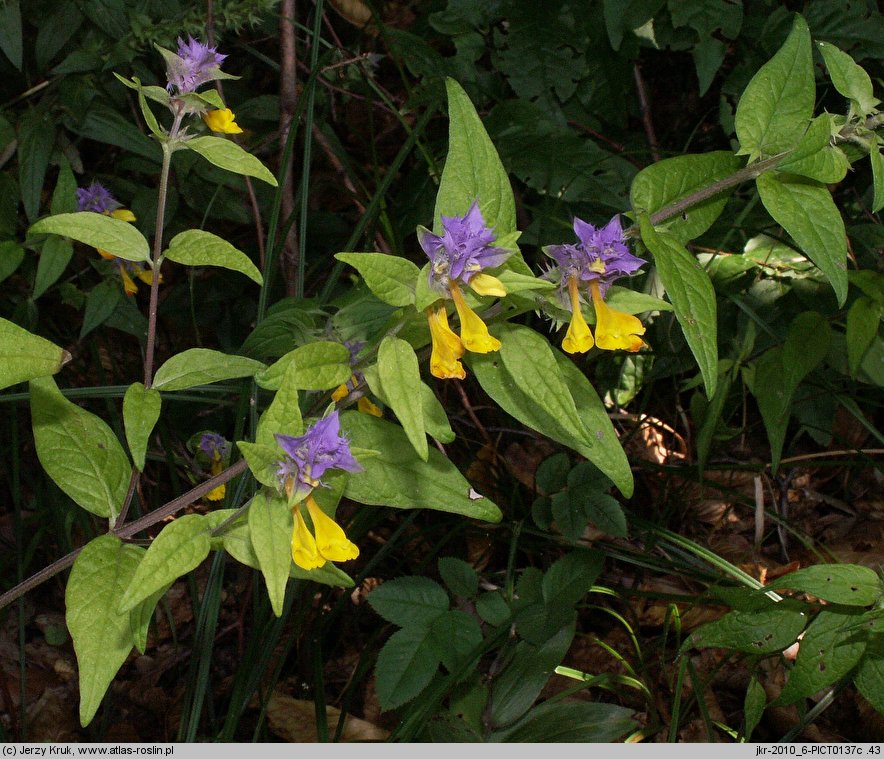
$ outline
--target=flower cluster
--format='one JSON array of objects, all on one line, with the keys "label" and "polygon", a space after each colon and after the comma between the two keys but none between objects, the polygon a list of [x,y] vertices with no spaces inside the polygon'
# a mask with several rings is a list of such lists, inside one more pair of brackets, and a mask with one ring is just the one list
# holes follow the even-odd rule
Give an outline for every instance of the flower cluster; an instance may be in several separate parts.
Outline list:
[{"label": "flower cluster", "polygon": [[497,236],[486,224],[479,208],[478,202],[474,202],[464,216],[441,217],[443,235],[437,235],[422,227],[418,228],[419,243],[430,261],[429,288],[444,298],[452,300],[460,321],[461,333],[459,337],[449,326],[445,301],[439,306],[426,310],[432,341],[430,371],[435,377],[464,379],[465,372],[459,360],[466,351],[485,353],[498,350],[501,343],[490,334],[487,327],[481,319],[466,303],[460,286],[468,286],[479,295],[503,297],[507,291],[499,279],[483,272],[503,263],[510,254],[507,250],[493,246]]},{"label": "flower cluster", "polygon": [[[206,432],[200,437],[199,449],[209,459],[211,476],[215,476],[221,473],[229,460],[231,449],[230,443],[222,435],[212,432]],[[209,492],[206,496],[208,500],[215,501],[223,499],[227,488],[223,483]]]},{"label": "flower cluster", "polygon": [[[339,412],[335,411],[311,425],[302,436],[275,435],[286,456],[278,463],[277,476],[281,487],[286,493],[292,510],[294,525],[291,543],[292,557],[296,565],[307,570],[323,566],[328,561],[343,561],[356,558],[359,553],[358,547],[349,540],[341,527],[319,507],[312,496],[313,489],[324,485],[320,479],[328,470],[335,469],[351,472],[362,471],[361,467],[351,454],[348,439],[340,434]],[[303,504],[312,523],[313,533],[309,528],[302,512]]]},{"label": "flower cluster", "polygon": [[[136,218],[132,211],[123,207],[103,185],[94,181],[87,187],[77,188],[76,193],[79,211],[84,211],[101,213],[126,222],[135,222]],[[128,296],[134,295],[138,289],[133,278],[136,278],[149,285],[153,283],[153,271],[149,268],[130,261],[119,258],[105,250],[97,248],[97,251],[103,258],[114,262],[123,283],[124,290]]]},{"label": "flower cluster", "polygon": [[[567,304],[572,314],[570,325],[562,344],[563,350],[570,353],[584,353],[596,345],[601,349],[610,350],[623,349],[634,353],[645,345],[640,336],[646,331],[638,317],[611,308],[603,299],[612,281],[636,272],[646,261],[631,254],[626,246],[619,218],[615,217],[602,229],[575,218],[573,227],[579,243],[548,246],[543,251],[558,264],[546,275],[558,283],[563,299],[567,296]],[[581,311],[581,290],[588,290],[595,310],[596,318],[596,334],[595,341]]]}]

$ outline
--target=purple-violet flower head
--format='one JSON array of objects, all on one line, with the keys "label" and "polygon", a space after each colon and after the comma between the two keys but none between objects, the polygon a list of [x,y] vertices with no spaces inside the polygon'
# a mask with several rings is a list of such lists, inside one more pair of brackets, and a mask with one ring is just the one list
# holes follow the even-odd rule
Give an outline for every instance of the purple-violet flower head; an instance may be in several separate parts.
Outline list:
[{"label": "purple-violet flower head", "polygon": [[93,181],[88,187],[76,188],[76,195],[78,206],[78,211],[90,211],[99,213],[108,214],[122,206],[105,187],[97,181]]},{"label": "purple-violet flower head", "polygon": [[559,280],[560,287],[565,291],[572,276],[581,282],[598,282],[600,291],[603,296],[612,282],[621,277],[634,273],[646,262],[630,253],[626,245],[619,217],[615,216],[602,228],[598,228],[578,218],[574,219],[573,228],[579,242],[575,244],[567,244],[546,246],[543,251],[555,260],[559,267],[550,271],[551,276]]},{"label": "purple-violet flower head", "polygon": [[303,435],[294,437],[276,433],[275,438],[287,456],[279,462],[277,475],[291,502],[297,502],[304,499],[314,488],[323,484],[320,479],[329,469],[339,469],[350,472],[360,472],[362,468],[352,455],[348,438],[340,433],[340,425],[338,412],[334,411],[310,426]]},{"label": "purple-violet flower head", "polygon": [[200,85],[218,78],[221,64],[227,56],[223,54],[219,54],[214,47],[210,47],[200,42],[189,35],[186,44],[179,36],[177,55],[166,52],[168,89],[171,93],[176,88],[179,95],[194,92]]},{"label": "purple-violet flower head", "polygon": [[222,435],[212,432],[207,432],[201,436],[199,444],[199,449],[208,456],[210,460],[214,460],[216,456],[220,459],[225,459],[229,456],[230,450],[230,444]]},{"label": "purple-violet flower head", "polygon": [[441,216],[443,235],[437,235],[422,227],[417,228],[419,241],[431,264],[429,283],[434,290],[448,290],[450,280],[469,285],[471,277],[487,268],[493,268],[503,263],[510,254],[507,250],[493,246],[497,236],[486,224],[476,200],[464,216]]}]

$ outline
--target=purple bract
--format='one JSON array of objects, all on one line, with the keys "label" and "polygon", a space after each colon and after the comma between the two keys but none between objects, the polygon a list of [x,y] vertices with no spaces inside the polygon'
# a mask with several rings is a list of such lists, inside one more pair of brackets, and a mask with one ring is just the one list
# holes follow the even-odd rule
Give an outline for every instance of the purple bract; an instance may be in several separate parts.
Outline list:
[{"label": "purple bract", "polygon": [[76,189],[76,195],[79,211],[90,211],[100,213],[109,213],[121,207],[121,205],[105,187],[98,182],[94,181],[87,187]]},{"label": "purple bract", "polygon": [[191,35],[186,43],[179,37],[177,56],[167,56],[167,70],[168,88],[170,92],[175,88],[179,94],[185,94],[193,92],[201,85],[216,78],[220,65],[227,56],[217,53],[216,49],[195,40]]}]

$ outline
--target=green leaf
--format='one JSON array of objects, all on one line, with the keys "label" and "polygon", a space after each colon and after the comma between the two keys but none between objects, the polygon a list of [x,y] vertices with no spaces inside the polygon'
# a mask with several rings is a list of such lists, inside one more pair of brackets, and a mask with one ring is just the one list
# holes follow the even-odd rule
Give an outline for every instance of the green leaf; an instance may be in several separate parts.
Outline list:
[{"label": "green leaf", "polygon": [[832,603],[854,606],[868,606],[875,603],[884,590],[876,572],[866,566],[851,564],[836,564],[811,566],[782,576],[766,585],[766,589],[791,589],[801,591]]},{"label": "green leaf", "polygon": [[475,597],[478,591],[478,575],[476,571],[467,561],[454,557],[443,557],[438,560],[438,568],[441,577],[453,595],[468,599]]},{"label": "green leaf", "polygon": [[531,709],[520,721],[505,731],[492,734],[492,740],[516,743],[619,743],[625,735],[637,729],[639,725],[633,710],[614,704],[599,702],[573,701],[569,702],[544,702]]},{"label": "green leaf", "polygon": [[71,360],[71,354],[47,340],[32,333],[7,320],[0,318],[0,389],[28,380],[57,373],[65,363]]},{"label": "green leaf", "polygon": [[110,518],[112,526],[125,499],[131,472],[129,461],[120,443],[112,430],[103,420],[66,399],[61,393],[51,376],[30,380],[30,393],[33,431],[38,459],[49,477],[78,505],[97,516]]},{"label": "green leaf", "polygon": [[494,275],[501,281],[509,295],[538,290],[551,291],[556,288],[556,284],[548,280],[544,280],[534,276],[520,273],[507,268],[503,268]]},{"label": "green leaf", "polygon": [[185,147],[199,154],[212,164],[237,174],[255,177],[276,188],[277,180],[262,162],[235,143],[225,138],[206,136],[192,138],[183,143]]},{"label": "green leaf", "polygon": [[[663,160],[652,164],[638,173],[630,187],[630,200],[634,211],[652,215],[663,208],[717,181],[728,177],[739,169],[742,162],[729,151],[716,151],[710,153],[680,156]],[[682,243],[686,243],[702,234],[714,223],[726,205],[730,194],[729,190],[720,193],[689,208],[684,213],[664,222],[660,227]]]},{"label": "green leaf", "polygon": [[381,342],[378,353],[378,365],[380,381],[390,405],[400,422],[412,446],[423,461],[428,461],[428,449],[421,397],[421,383],[418,362],[413,348],[405,341],[388,335]]},{"label": "green leaf", "polygon": [[112,279],[108,279],[99,283],[88,293],[80,333],[80,341],[93,330],[105,322],[115,311],[123,295],[119,282]]},{"label": "green leaf", "polygon": [[798,178],[789,178],[768,173],[757,177],[756,184],[763,204],[772,217],[795,241],[800,249],[825,275],[834,289],[839,305],[843,305],[847,294],[847,275],[846,270],[847,252],[846,235],[843,221],[828,189],[816,183]]},{"label": "green leaf", "polygon": [[708,399],[714,396],[718,379],[717,310],[714,288],[708,275],[697,260],[676,240],[667,234],[654,229],[647,216],[641,215],[640,220],[642,240],[654,256],[654,260],[667,293],[672,302],[677,320],[681,326],[689,347],[697,362],[702,375]]},{"label": "green leaf", "polygon": [[803,606],[786,604],[788,602],[779,602],[762,611],[731,611],[719,619],[704,625],[692,633],[682,646],[682,652],[692,648],[730,648],[747,653],[761,655],[781,651],[795,642],[807,622],[807,616]]},{"label": "green leaf", "polygon": [[211,233],[196,229],[192,229],[178,234],[170,241],[168,249],[163,253],[164,257],[177,263],[192,266],[216,266],[243,273],[259,285],[263,283],[263,276],[247,255],[223,239]]},{"label": "green leaf", "polygon": [[127,612],[168,584],[196,568],[209,555],[210,547],[209,528],[203,516],[195,514],[187,514],[167,523],[150,545],[118,604],[119,612]]},{"label": "green leaf", "polygon": [[[431,388],[421,380],[419,390],[423,421],[427,434],[442,443],[451,443],[455,439],[455,435],[450,426],[447,414]],[[384,388],[381,384],[378,365],[367,366],[363,371],[363,375],[371,391],[377,399],[387,406],[391,405]]]},{"label": "green leaf", "polygon": [[744,700],[744,723],[743,738],[748,740],[759,723],[763,714],[767,701],[766,691],[757,678],[753,676],[750,680]]},{"label": "green leaf", "polygon": [[427,462],[422,461],[414,451],[401,427],[373,416],[353,411],[341,413],[341,427],[348,435],[353,446],[378,452],[377,456],[360,458],[365,471],[349,476],[344,496],[360,503],[408,509],[425,508],[459,514],[480,520],[496,522],[502,517],[497,506],[487,498],[476,493],[454,464],[434,448],[430,448]]},{"label": "green leaf", "polygon": [[851,102],[851,115],[864,117],[874,112],[879,101],[874,95],[872,82],[867,72],[854,61],[852,57],[831,43],[819,41],[815,43],[823,57],[831,80],[837,91]]},{"label": "green leaf", "polygon": [[868,645],[865,631],[851,631],[845,630],[858,618],[855,613],[823,609],[805,630],[794,665],[789,672],[789,678],[776,703],[786,705],[812,695],[846,675],[859,661]]},{"label": "green leaf", "polygon": [[279,388],[289,366],[294,365],[292,380],[297,388],[308,390],[329,390],[347,382],[352,374],[349,349],[340,342],[318,341],[294,349],[255,376],[257,384],[264,389],[275,390]]},{"label": "green leaf", "polygon": [[157,371],[152,386],[163,391],[180,390],[230,379],[253,376],[266,368],[262,362],[241,356],[225,354],[211,349],[194,348],[170,357]]},{"label": "green leaf", "polygon": [[842,150],[831,143],[832,135],[838,132],[838,126],[832,114],[824,113],[811,121],[807,130],[794,150],[776,166],[778,172],[785,172],[810,178],[823,183],[838,183],[844,178],[850,165],[846,156]]},{"label": "green leaf", "polygon": [[847,314],[846,329],[848,364],[851,375],[855,377],[858,371],[863,358],[878,333],[879,324],[884,314],[884,306],[866,297],[860,297],[853,304]]},{"label": "green leaf", "polygon": [[23,62],[23,46],[21,14],[18,0],[7,0],[0,8],[0,48],[15,68],[21,71]]},{"label": "green leaf", "polygon": [[879,139],[871,146],[869,154],[873,177],[873,199],[871,213],[877,213],[884,205],[884,158],[881,153],[881,147],[882,141]]},{"label": "green leaf", "polygon": [[584,598],[601,573],[603,567],[604,557],[601,552],[593,550],[575,550],[556,560],[544,574],[541,587],[544,601],[549,604],[572,607]]},{"label": "green leaf", "polygon": [[34,300],[38,299],[45,291],[57,281],[67,267],[73,255],[73,247],[69,239],[58,237],[51,237],[45,241],[41,249],[34,282],[34,290],[32,296]]},{"label": "green leaf", "polygon": [[375,686],[379,702],[382,710],[395,709],[416,697],[430,682],[438,670],[439,660],[434,654],[431,628],[407,627],[396,632],[387,640],[377,657]]},{"label": "green leaf", "polygon": [[29,235],[40,233],[62,235],[99,249],[126,260],[138,262],[150,262],[150,254],[148,240],[130,223],[99,213],[86,211],[60,214],[43,218],[31,226],[28,231]]},{"label": "green leaf", "polygon": [[586,502],[586,511],[590,521],[600,530],[613,537],[626,538],[628,534],[627,520],[622,508],[618,502],[611,496],[607,494],[595,494]]},{"label": "green leaf", "polygon": [[24,113],[19,123],[18,146],[19,182],[22,201],[28,221],[38,217],[45,178],[55,141],[55,124],[43,109],[36,109]]},{"label": "green leaf", "polygon": [[771,156],[793,147],[801,137],[813,112],[815,92],[810,36],[807,24],[801,16],[796,13],[790,34],[778,52],[758,70],[745,89],[738,104],[735,116],[735,129],[740,145],[739,155],[748,154],[750,162],[762,156]]},{"label": "green leaf", "polygon": [[878,634],[871,637],[866,651],[857,668],[854,678],[854,683],[859,691],[879,713],[884,713],[884,689],[881,688],[881,684],[884,680],[884,636]]},{"label": "green leaf", "polygon": [[76,195],[77,183],[69,162],[63,158],[60,163],[58,176],[50,203],[50,214],[58,214],[77,211],[78,204]]},{"label": "green leaf", "polygon": [[295,364],[291,363],[285,373],[282,382],[271,403],[261,416],[258,422],[256,434],[256,443],[271,447],[276,447],[275,434],[283,434],[291,436],[298,436],[303,434],[303,423],[300,408],[300,399],[296,379],[297,368]]},{"label": "green leaf", "polygon": [[405,258],[379,253],[342,252],[335,254],[335,258],[352,266],[360,273],[369,289],[383,302],[396,307],[401,307],[414,304],[416,282],[420,271],[416,265]]},{"label": "green leaf", "polygon": [[291,542],[293,526],[292,512],[284,498],[267,498],[263,492],[259,492],[252,501],[248,511],[248,523],[253,549],[264,578],[273,611],[277,617],[281,617],[291,562]]},{"label": "green leaf", "polygon": [[417,576],[406,576],[387,581],[373,590],[367,597],[368,604],[385,620],[400,627],[427,627],[437,618],[448,611],[450,603],[448,595],[440,585],[429,578]]},{"label": "green leaf", "polygon": [[161,393],[154,388],[146,389],[142,383],[136,381],[126,391],[123,401],[123,417],[127,441],[135,466],[143,472],[148,441],[161,412]]},{"label": "green leaf", "polygon": [[326,562],[323,566],[309,570],[305,570],[299,567],[292,562],[290,566],[290,576],[295,579],[313,581],[333,587],[344,588],[351,588],[355,586],[354,580],[345,572],[331,562]]},{"label": "green leaf", "polygon": [[605,301],[613,308],[631,314],[638,314],[653,311],[674,311],[673,306],[668,302],[651,294],[639,292],[628,288],[612,285],[605,294]]},{"label": "green leaf", "polygon": [[240,450],[256,480],[262,484],[275,490],[279,488],[279,481],[276,472],[283,457],[282,451],[277,444],[271,445],[255,443],[244,441],[237,441],[237,445]]},{"label": "green leaf", "polygon": [[432,621],[430,639],[435,655],[450,673],[459,667],[464,666],[483,644],[482,630],[476,617],[458,609],[451,609]]},{"label": "green leaf", "polygon": [[73,642],[79,668],[80,707],[79,713],[81,725],[86,726],[93,718],[109,685],[132,649],[134,640],[129,612],[122,613],[117,610],[118,599],[130,583],[145,552],[141,547],[125,544],[117,537],[107,534],[91,540],[82,550],[73,564],[65,591],[66,620]]},{"label": "green leaf", "polygon": [[467,94],[459,84],[451,78],[446,78],[449,120],[449,148],[436,199],[433,232],[441,234],[441,216],[464,215],[474,201],[478,201],[485,223],[501,236],[516,230],[515,204],[510,181],[496,150]]},{"label": "green leaf", "polygon": [[0,283],[17,270],[24,258],[25,252],[23,247],[14,241],[6,241],[0,242]]}]

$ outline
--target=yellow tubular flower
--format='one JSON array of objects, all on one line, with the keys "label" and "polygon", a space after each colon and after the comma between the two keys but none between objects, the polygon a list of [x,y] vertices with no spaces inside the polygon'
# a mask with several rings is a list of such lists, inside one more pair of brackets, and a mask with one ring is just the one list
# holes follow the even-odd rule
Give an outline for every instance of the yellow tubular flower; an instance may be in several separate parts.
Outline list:
[{"label": "yellow tubular flower", "polygon": [[137,220],[134,214],[131,210],[123,208],[119,208],[110,212],[110,217],[127,222],[133,223]]},{"label": "yellow tubular flower", "polygon": [[383,417],[383,411],[367,397],[363,396],[357,400],[357,409],[359,412],[378,417]]},{"label": "yellow tubular flower", "polygon": [[589,284],[596,315],[596,340],[599,348],[607,350],[622,349],[631,352],[635,352],[646,345],[639,336],[645,333],[645,328],[641,321],[633,315],[613,309],[605,303],[600,291],[598,282],[594,281]]},{"label": "yellow tubular flower", "polygon": [[507,292],[502,282],[496,277],[482,273],[478,273],[473,275],[469,282],[469,286],[479,295],[486,296],[505,297]]},{"label": "yellow tubular flower", "polygon": [[204,121],[212,132],[227,134],[239,134],[244,131],[235,123],[235,114],[229,109],[219,109],[209,111],[202,116]]},{"label": "yellow tubular flower", "polygon": [[342,384],[335,389],[331,396],[331,400],[336,402],[341,400],[349,394],[349,390],[346,383]]},{"label": "yellow tubular flower", "polygon": [[348,539],[344,531],[334,520],[324,513],[312,497],[308,495],[305,500],[306,505],[312,521],[316,538],[315,542],[319,555],[328,561],[344,561],[355,559],[359,554],[359,548]]},{"label": "yellow tubular flower", "polygon": [[121,265],[118,268],[122,280],[125,293],[129,296],[134,295],[139,289],[129,274],[125,266]]},{"label": "yellow tubular flower", "polygon": [[568,288],[572,312],[572,316],[570,324],[562,344],[562,349],[569,353],[583,353],[589,351],[594,345],[592,334],[582,314],[577,286],[577,277],[572,275],[569,279]]},{"label": "yellow tubular flower", "polygon": [[[222,483],[207,494],[206,498],[211,501],[217,501],[224,498],[226,490],[226,485]],[[214,452],[211,467],[211,472],[212,476],[217,476],[223,469],[223,465],[220,453],[216,451]]]},{"label": "yellow tubular flower", "polygon": [[449,289],[460,320],[461,330],[461,340],[464,347],[471,352],[480,353],[485,353],[499,350],[501,342],[489,334],[488,328],[478,315],[467,305],[457,283],[452,280],[449,284]]},{"label": "yellow tubular flower", "polygon": [[292,510],[294,525],[291,542],[291,552],[294,563],[303,569],[309,570],[323,566],[327,562],[319,553],[316,541],[308,528],[300,510],[300,504],[296,504]]},{"label": "yellow tubular flower", "polygon": [[431,374],[437,378],[446,379],[451,378],[464,379],[466,375],[464,368],[458,359],[464,355],[464,346],[460,338],[450,329],[444,304],[435,310],[431,308],[427,309],[428,322],[432,340],[432,349],[430,366]]}]

